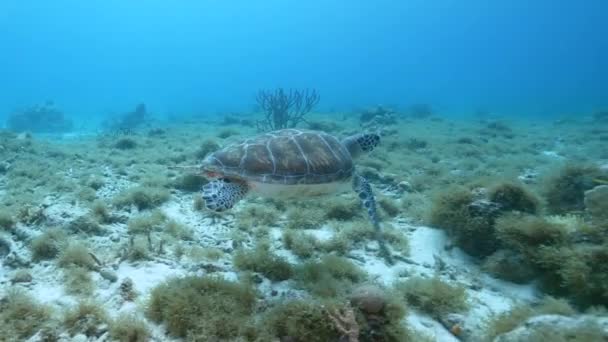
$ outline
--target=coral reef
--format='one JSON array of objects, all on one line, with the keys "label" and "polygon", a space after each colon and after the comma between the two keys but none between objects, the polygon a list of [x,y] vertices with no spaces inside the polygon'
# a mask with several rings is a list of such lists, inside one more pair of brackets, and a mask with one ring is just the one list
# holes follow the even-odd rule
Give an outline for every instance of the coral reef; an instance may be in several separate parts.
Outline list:
[{"label": "coral reef", "polygon": [[[608,225],[604,195],[607,182],[606,128],[589,121],[566,120],[556,123],[478,119],[468,121],[446,117],[415,118],[405,110],[359,122],[358,112],[334,113],[309,113],[299,125],[334,131],[336,135],[349,136],[367,127],[376,129],[385,142],[371,155],[363,157],[357,170],[373,183],[382,222],[382,236],[394,258],[393,266],[380,259],[374,232],[353,193],[310,200],[248,197],[229,213],[214,214],[204,209],[199,189],[207,181],[191,166],[224,143],[255,133],[255,122],[242,112],[222,123],[223,116],[206,122],[194,117],[135,132],[128,128],[94,138],[89,135],[45,136],[0,132],[0,268],[0,320],[1,340],[17,341],[98,340],[138,341],[175,339],[213,341],[455,341],[600,339],[608,298]],[[136,148],[121,150],[115,144],[122,139],[136,143]],[[537,302],[544,294],[560,298]]]}]

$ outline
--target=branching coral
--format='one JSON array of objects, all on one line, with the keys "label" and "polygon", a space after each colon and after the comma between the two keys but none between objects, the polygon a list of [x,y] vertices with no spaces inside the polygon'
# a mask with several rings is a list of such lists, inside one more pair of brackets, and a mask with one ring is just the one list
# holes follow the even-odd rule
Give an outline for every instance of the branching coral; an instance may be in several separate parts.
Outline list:
[{"label": "branching coral", "polygon": [[279,88],[274,91],[259,91],[256,100],[259,107],[264,110],[266,115],[265,119],[257,122],[258,128],[263,131],[295,127],[299,123],[304,121],[304,116],[314,108],[318,104],[320,97],[315,90],[309,91],[308,89],[302,90],[291,90],[286,91],[282,88]]}]

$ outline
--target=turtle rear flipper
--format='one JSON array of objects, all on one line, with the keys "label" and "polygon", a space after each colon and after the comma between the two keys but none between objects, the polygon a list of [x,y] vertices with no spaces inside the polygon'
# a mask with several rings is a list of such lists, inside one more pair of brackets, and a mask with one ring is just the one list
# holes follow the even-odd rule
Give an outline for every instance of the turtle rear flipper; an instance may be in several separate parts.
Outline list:
[{"label": "turtle rear flipper", "polygon": [[365,177],[355,174],[353,176],[353,189],[357,194],[361,202],[364,209],[366,209],[368,216],[375,230],[375,237],[379,244],[381,256],[386,260],[389,265],[393,263],[391,254],[385,244],[384,238],[381,231],[380,220],[378,216],[375,198],[370,184]]},{"label": "turtle rear flipper", "polygon": [[210,182],[203,186],[202,193],[203,191],[202,197],[205,202],[206,208],[215,211],[220,212],[231,208],[246,195],[248,188],[246,184],[241,182],[236,182],[226,178],[222,178]]}]

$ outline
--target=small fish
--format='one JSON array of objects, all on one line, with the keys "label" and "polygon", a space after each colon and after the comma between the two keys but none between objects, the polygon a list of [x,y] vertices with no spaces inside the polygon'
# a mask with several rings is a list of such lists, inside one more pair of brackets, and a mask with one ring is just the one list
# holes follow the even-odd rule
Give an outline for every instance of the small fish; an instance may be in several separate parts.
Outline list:
[{"label": "small fish", "polygon": [[604,179],[596,178],[597,179],[593,179],[593,183],[594,182],[599,184],[608,185],[608,180]]}]

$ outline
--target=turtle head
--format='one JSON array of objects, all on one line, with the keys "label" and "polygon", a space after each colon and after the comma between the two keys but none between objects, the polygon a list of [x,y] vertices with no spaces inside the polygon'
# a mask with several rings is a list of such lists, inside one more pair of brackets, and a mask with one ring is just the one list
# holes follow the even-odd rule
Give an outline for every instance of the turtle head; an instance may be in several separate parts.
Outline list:
[{"label": "turtle head", "polygon": [[353,158],[357,157],[364,153],[371,152],[380,142],[380,135],[376,133],[360,133],[346,138],[341,142],[344,146],[350,153]]}]

